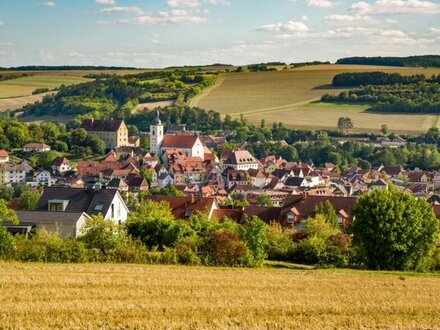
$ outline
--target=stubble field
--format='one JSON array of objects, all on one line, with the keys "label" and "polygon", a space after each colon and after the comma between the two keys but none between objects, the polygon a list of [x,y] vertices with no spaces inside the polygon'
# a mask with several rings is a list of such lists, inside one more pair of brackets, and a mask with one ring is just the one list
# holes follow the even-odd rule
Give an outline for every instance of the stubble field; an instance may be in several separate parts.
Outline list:
[{"label": "stubble field", "polygon": [[440,290],[440,277],[433,275],[427,277],[351,271],[314,270],[205,268],[170,266],[116,265],[91,264],[77,265],[0,263],[0,328],[29,329],[50,329],[54,328],[77,329],[81,328],[144,329],[347,329],[436,329],[440,327],[440,302],[437,295]]},{"label": "stubble field", "polygon": [[419,68],[402,68],[367,66],[351,65],[317,65],[303,67],[291,70],[270,72],[242,73],[225,74],[215,87],[194,100],[191,105],[217,111],[224,115],[229,114],[233,117],[238,117],[241,113],[252,122],[258,123],[264,118],[267,123],[278,122],[283,122],[285,126],[293,128],[328,129],[335,129],[338,118],[342,116],[351,118],[357,131],[379,131],[382,124],[387,124],[390,130],[399,133],[417,133],[424,132],[432,126],[437,126],[438,120],[434,115],[378,114],[366,112],[368,105],[359,106],[313,103],[318,101],[323,94],[330,93],[336,94],[344,90],[334,88],[330,85],[333,77],[340,72],[371,71],[398,72],[402,74],[417,74],[422,73],[428,76],[435,74],[440,74],[440,68],[427,69]]}]

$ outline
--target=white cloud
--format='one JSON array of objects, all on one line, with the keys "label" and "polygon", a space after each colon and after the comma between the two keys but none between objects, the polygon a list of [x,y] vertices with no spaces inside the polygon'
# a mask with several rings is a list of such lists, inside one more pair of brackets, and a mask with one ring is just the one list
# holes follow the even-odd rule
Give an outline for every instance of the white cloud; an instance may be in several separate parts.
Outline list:
[{"label": "white cloud", "polygon": [[436,35],[440,35],[440,28],[436,28],[432,27],[430,28],[429,28],[428,32],[430,33],[428,34]]},{"label": "white cloud", "polygon": [[383,14],[436,14],[440,13],[440,4],[428,1],[418,0],[378,0],[371,4],[362,1],[352,4],[351,10],[359,14],[368,14],[372,15]]},{"label": "white cloud", "polygon": [[308,7],[325,8],[330,8],[336,6],[337,4],[331,1],[327,0],[307,0],[306,3]]},{"label": "white cloud", "polygon": [[104,8],[100,10],[100,13],[110,14],[119,13],[132,13],[137,15],[141,15],[145,13],[144,12],[140,7],[134,6],[114,6],[112,7]]},{"label": "white cloud", "polygon": [[96,0],[94,1],[98,4],[107,5],[115,5],[116,3],[116,1],[114,0]]},{"label": "white cloud", "polygon": [[51,62],[55,60],[56,58],[54,54],[52,52],[41,49],[39,51],[40,58],[45,62]]},{"label": "white cloud", "polygon": [[228,0],[167,0],[167,5],[174,8],[194,8],[202,6],[203,4],[214,5],[221,5],[226,6],[231,4],[232,3]]},{"label": "white cloud", "polygon": [[55,7],[56,5],[56,3],[52,1],[48,1],[44,2],[38,3],[38,5],[46,7]]},{"label": "white cloud", "polygon": [[214,5],[220,5],[227,6],[231,4],[232,3],[228,0],[204,0],[203,2],[207,4]]},{"label": "white cloud", "polygon": [[308,16],[306,15],[304,15],[300,18],[304,21],[307,21],[308,20]]},{"label": "white cloud", "polygon": [[2,21],[0,21],[0,27],[4,26],[6,24]]},{"label": "white cloud", "polygon": [[167,0],[167,2],[168,6],[178,8],[194,8],[199,6],[202,4],[197,0]]},{"label": "white cloud", "polygon": [[290,21],[286,23],[277,23],[260,26],[260,27],[256,29],[260,31],[275,32],[304,32],[309,31],[309,29],[307,25],[302,22]]},{"label": "white cloud", "polygon": [[192,11],[181,9],[176,9],[168,11],[161,11],[155,14],[141,15],[137,17],[133,18],[119,20],[115,22],[109,22],[101,21],[97,24],[115,24],[138,25],[156,25],[163,24],[161,25],[174,24],[200,24],[209,22],[207,18],[195,15]]},{"label": "white cloud", "polygon": [[362,15],[346,15],[332,14],[334,15],[329,15],[324,18],[324,20],[328,23],[345,24],[347,23],[352,24],[353,22],[360,23],[373,23],[378,22],[370,16]]}]

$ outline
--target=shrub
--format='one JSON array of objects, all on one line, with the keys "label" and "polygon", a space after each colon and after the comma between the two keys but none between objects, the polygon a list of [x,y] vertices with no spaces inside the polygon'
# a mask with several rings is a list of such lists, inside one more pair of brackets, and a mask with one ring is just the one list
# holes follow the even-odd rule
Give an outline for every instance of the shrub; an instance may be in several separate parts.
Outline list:
[{"label": "shrub", "polygon": [[197,237],[193,236],[194,237],[188,237],[180,239],[176,244],[176,251],[178,262],[183,264],[192,265],[198,265],[202,263],[198,255],[200,244],[201,246],[201,239]]},{"label": "shrub", "polygon": [[295,248],[295,244],[291,238],[282,232],[279,227],[272,226],[268,226],[266,230],[267,244],[265,249],[267,253],[267,257],[269,260],[286,261],[290,261]]},{"label": "shrub", "polygon": [[228,266],[243,266],[249,264],[248,255],[249,251],[244,243],[239,238],[238,234],[225,230],[221,230],[217,231],[214,231],[209,234],[204,250],[206,254],[204,261],[207,265]]},{"label": "shrub", "polygon": [[6,227],[4,227],[0,222],[0,259],[6,259],[10,258],[12,252],[14,251],[15,247],[15,242],[13,236],[8,232]]},{"label": "shrub", "polygon": [[251,220],[247,221],[241,229],[240,237],[249,249],[251,257],[251,265],[256,266],[262,266],[263,262],[266,257],[266,253],[267,241],[266,232],[267,224],[257,217],[253,217]]}]

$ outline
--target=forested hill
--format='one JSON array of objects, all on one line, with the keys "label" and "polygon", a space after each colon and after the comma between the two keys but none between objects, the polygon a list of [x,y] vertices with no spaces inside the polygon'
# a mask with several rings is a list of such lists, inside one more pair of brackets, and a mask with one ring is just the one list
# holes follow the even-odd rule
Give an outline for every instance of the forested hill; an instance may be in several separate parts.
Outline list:
[{"label": "forested hill", "polygon": [[352,57],[344,58],[337,60],[336,64],[344,64],[367,65],[394,66],[399,67],[440,67],[440,55],[425,55],[421,56],[397,57]]}]

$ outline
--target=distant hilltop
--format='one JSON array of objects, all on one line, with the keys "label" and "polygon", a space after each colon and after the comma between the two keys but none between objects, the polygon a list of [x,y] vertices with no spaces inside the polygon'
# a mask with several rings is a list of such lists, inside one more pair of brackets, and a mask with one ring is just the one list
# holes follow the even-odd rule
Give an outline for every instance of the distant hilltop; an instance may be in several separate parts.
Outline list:
[{"label": "distant hilltop", "polygon": [[395,57],[350,57],[339,59],[335,64],[345,64],[368,65],[393,66],[400,67],[440,67],[440,55],[423,55],[421,56]]}]

